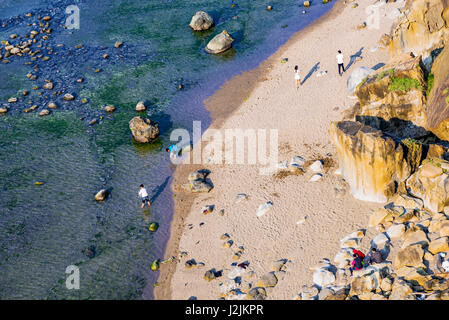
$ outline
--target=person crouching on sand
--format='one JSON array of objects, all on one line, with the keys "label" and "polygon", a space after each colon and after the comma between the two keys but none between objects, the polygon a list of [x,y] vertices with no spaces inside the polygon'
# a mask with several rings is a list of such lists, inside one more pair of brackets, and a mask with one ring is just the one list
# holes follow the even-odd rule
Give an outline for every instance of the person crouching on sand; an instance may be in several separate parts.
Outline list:
[{"label": "person crouching on sand", "polygon": [[151,205],[148,195],[147,191],[143,184],[140,185],[140,191],[139,189],[138,195],[140,196],[142,203],[141,208],[144,208],[145,204],[149,204],[148,205],[149,208]]},{"label": "person crouching on sand", "polygon": [[295,76],[294,74],[296,85],[296,89],[298,89],[301,84],[301,78],[300,78],[298,66],[296,65],[294,68],[295,72]]},{"label": "person crouching on sand", "polygon": [[174,161],[177,159],[178,151],[179,150],[177,145],[175,144],[173,145],[172,145],[167,148],[166,147],[166,152],[170,152],[170,158],[173,162]]}]

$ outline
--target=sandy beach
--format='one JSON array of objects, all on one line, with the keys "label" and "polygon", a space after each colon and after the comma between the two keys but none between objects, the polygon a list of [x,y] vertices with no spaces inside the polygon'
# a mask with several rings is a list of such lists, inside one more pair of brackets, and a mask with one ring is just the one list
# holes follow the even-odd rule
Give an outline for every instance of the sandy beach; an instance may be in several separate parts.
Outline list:
[{"label": "sandy beach", "polygon": [[[366,226],[370,214],[381,205],[357,200],[349,193],[347,185],[340,176],[334,174],[336,167],[335,151],[328,134],[329,122],[341,119],[343,112],[356,102],[346,96],[346,82],[352,71],[361,66],[372,67],[389,61],[388,51],[377,49],[379,38],[389,31],[394,21],[392,11],[403,5],[403,1],[379,5],[379,28],[356,28],[367,19],[366,8],[375,1],[358,1],[358,8],[339,0],[327,15],[295,35],[273,55],[254,70],[242,74],[229,81],[205,103],[214,120],[211,129],[278,129],[279,161],[284,161],[300,155],[307,161],[326,160],[322,180],[310,182],[312,174],[308,169],[303,175],[260,175],[258,165],[225,164],[179,165],[176,171],[172,188],[175,195],[175,213],[165,257],[178,256],[180,252],[187,252],[176,262],[161,266],[159,286],[155,288],[155,299],[218,299],[220,295],[219,284],[227,281],[233,263],[249,262],[248,270],[254,271],[254,277],[246,282],[255,281],[270,270],[271,262],[281,259],[288,259],[285,276],[268,293],[267,299],[293,299],[303,285],[312,285],[312,268],[323,258],[332,259],[339,246],[340,239],[350,233]],[[214,186],[210,193],[193,195],[186,188],[188,172],[203,168],[208,169]],[[338,73],[336,55],[339,48],[344,53],[347,71],[341,78]],[[257,207],[270,200],[274,206],[262,217],[256,217]],[[213,268],[222,272],[222,276],[209,282],[203,278],[205,272]],[[296,90],[293,71],[295,64],[299,66],[303,85]],[[224,241],[219,238],[227,232],[234,244],[229,248],[222,247]],[[203,215],[200,210],[206,205],[215,205],[212,214]],[[240,193],[248,194],[248,199],[234,204],[234,197]],[[186,269],[185,262],[191,259],[204,264]],[[240,246],[244,248],[240,258],[234,261],[233,256]],[[323,71],[328,71],[322,77],[316,75]]]}]

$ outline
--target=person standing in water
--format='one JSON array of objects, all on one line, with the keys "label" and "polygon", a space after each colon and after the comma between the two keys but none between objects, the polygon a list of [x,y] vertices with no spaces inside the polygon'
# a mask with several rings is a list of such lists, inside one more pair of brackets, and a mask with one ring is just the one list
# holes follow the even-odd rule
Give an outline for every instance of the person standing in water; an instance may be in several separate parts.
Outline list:
[{"label": "person standing in water", "polygon": [[141,208],[144,208],[145,204],[149,204],[148,205],[149,208],[151,205],[148,195],[147,191],[143,184],[140,185],[140,191],[139,189],[138,195],[140,196],[142,203]]},{"label": "person standing in water", "polygon": [[338,70],[340,77],[345,72],[344,61],[344,57],[341,51],[342,50],[338,50],[338,53],[336,57],[338,66]]},{"label": "person standing in water", "polygon": [[295,72],[295,76],[293,77],[295,77],[296,89],[298,89],[301,84],[301,78],[300,78],[298,66],[296,65],[294,68]]}]

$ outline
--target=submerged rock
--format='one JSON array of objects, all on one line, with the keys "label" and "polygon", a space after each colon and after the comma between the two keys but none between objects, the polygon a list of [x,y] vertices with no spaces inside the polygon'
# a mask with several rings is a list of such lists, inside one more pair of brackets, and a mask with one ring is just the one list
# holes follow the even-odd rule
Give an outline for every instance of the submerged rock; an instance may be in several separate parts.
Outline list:
[{"label": "submerged rock", "polygon": [[214,37],[207,45],[205,49],[206,52],[212,54],[216,54],[221,53],[231,48],[234,41],[234,40],[225,29],[224,31]]},{"label": "submerged rock", "polygon": [[160,133],[159,128],[157,123],[148,119],[144,119],[137,116],[132,119],[129,123],[129,127],[135,140],[141,143],[148,143],[154,141],[158,137]]}]

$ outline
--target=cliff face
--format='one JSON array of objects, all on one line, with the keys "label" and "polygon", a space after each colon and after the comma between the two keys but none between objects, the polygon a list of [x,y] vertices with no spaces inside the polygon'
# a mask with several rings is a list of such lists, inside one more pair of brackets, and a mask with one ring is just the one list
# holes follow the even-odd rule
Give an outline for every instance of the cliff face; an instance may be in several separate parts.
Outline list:
[{"label": "cliff face", "polygon": [[428,99],[428,127],[441,139],[449,141],[449,47],[445,47],[436,59],[432,67],[433,86]]},{"label": "cliff face", "polygon": [[432,52],[436,49],[444,47],[449,38],[449,9],[448,11],[449,0],[408,0],[403,11],[404,15],[396,24],[391,33],[388,45],[393,54],[413,52],[416,56],[422,55],[426,63],[431,63],[432,57]]},{"label": "cliff face", "polygon": [[364,125],[359,122],[353,121],[332,122],[330,129],[330,133],[332,141],[336,147],[339,166],[339,171],[343,176],[350,186],[352,193],[357,199],[376,202],[384,202],[396,192],[397,186],[410,176],[410,168],[406,160],[404,151],[402,146],[389,137],[384,135],[381,131],[369,126]]},{"label": "cliff face", "polygon": [[421,64],[421,56],[413,58],[409,55],[400,55],[393,59],[390,63],[379,70],[374,74],[366,78],[356,89],[356,94],[359,103],[354,107],[354,116],[359,117],[376,117],[388,121],[395,119],[412,122],[417,126],[425,127],[427,121],[426,117],[425,102],[426,102],[425,91],[427,84]]}]

